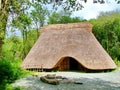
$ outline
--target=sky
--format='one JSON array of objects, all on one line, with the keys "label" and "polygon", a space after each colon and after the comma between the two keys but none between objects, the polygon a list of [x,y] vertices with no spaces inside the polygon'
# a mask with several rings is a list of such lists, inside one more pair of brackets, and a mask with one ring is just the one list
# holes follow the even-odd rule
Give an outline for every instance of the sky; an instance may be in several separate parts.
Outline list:
[{"label": "sky", "polygon": [[76,11],[72,13],[72,17],[81,17],[81,18],[89,20],[90,19],[94,19],[98,17],[96,16],[98,16],[100,12],[106,12],[116,10],[120,10],[120,4],[116,4],[114,1],[116,0],[107,0],[111,2],[109,3],[110,2],[103,4],[98,4],[100,3],[94,4],[93,5],[93,0],[87,0],[87,3],[82,3],[82,4],[84,7],[82,10]]}]

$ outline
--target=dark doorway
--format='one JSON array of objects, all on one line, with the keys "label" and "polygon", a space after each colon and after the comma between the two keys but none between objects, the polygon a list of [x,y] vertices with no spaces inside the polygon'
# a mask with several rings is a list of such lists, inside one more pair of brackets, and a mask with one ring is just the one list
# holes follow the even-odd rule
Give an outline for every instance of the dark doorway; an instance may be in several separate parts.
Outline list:
[{"label": "dark doorway", "polygon": [[69,58],[70,65],[69,69],[72,70],[79,70],[79,65],[80,65],[74,58],[70,57]]},{"label": "dark doorway", "polygon": [[60,71],[64,71],[75,70],[80,70],[81,66],[74,58],[70,57],[65,57],[64,59],[63,57],[61,61],[56,68],[57,69]]}]

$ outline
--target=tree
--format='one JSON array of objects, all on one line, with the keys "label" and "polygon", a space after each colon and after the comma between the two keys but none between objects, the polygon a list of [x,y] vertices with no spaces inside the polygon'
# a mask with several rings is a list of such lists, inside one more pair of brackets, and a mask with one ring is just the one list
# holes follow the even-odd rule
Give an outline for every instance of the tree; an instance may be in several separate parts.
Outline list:
[{"label": "tree", "polygon": [[3,52],[3,57],[8,58],[12,60],[21,60],[22,55],[21,57],[22,53],[21,55],[22,50],[23,46],[22,48],[22,43],[23,43],[21,38],[15,35],[11,35],[11,36],[5,39],[4,42],[5,42],[3,46],[3,50],[2,54]]},{"label": "tree", "polygon": [[21,12],[13,21],[13,28],[14,26],[16,30],[17,29],[21,31],[23,43],[23,53],[22,51],[23,55],[23,59],[26,55],[26,51],[25,53],[26,50],[26,46],[25,48],[26,45],[26,42],[28,38],[27,32],[29,31],[29,27],[31,23],[31,19],[27,14],[26,15],[24,11],[23,13]]},{"label": "tree", "polygon": [[63,24],[68,23],[80,22],[87,21],[82,19],[81,19],[78,17],[71,18],[70,16],[70,12],[69,15],[67,12],[66,14],[64,13],[59,12],[59,13],[54,12],[49,18],[48,23],[49,24],[56,24],[65,23]]},{"label": "tree", "polygon": [[[35,31],[37,30],[30,30],[26,33],[28,33],[28,39],[27,39],[25,47],[26,47],[26,54],[28,54],[28,53],[38,38],[37,34],[39,34]],[[39,31],[39,33],[40,33],[40,32]]]},{"label": "tree", "polygon": [[111,12],[101,13],[99,17],[95,20],[91,20],[89,21],[93,24],[94,28],[93,26],[93,32],[106,51],[109,53],[114,60],[120,60],[120,16],[119,18],[120,14],[120,13],[116,11],[115,12]]},{"label": "tree", "polygon": [[[8,15],[8,10],[9,8],[8,7],[10,2],[11,1],[7,0],[2,1],[4,0],[0,0],[0,57],[1,55],[2,47],[5,33],[6,31],[6,26]],[[2,22],[1,23],[1,21],[2,21]]]},{"label": "tree", "polygon": [[9,14],[11,12],[15,14],[15,13],[18,14],[19,14],[19,12],[23,9],[21,7],[24,2],[25,4],[25,1],[23,0],[16,0],[18,1],[14,0],[0,0],[0,21],[3,21],[1,22],[0,23],[0,57],[2,52],[2,47],[6,32],[6,28]]},{"label": "tree", "polygon": [[37,33],[37,38],[39,35],[39,31],[40,27],[42,27],[44,25],[45,21],[49,14],[49,12],[46,8],[41,5],[43,3],[32,3],[33,8],[35,8],[31,11],[30,15],[32,19],[32,27],[30,28],[35,27],[32,29],[36,29]]},{"label": "tree", "polygon": [[[102,4],[106,3],[110,3],[111,0],[93,0],[93,3],[98,3]],[[120,4],[120,0],[113,0],[118,4]]]}]

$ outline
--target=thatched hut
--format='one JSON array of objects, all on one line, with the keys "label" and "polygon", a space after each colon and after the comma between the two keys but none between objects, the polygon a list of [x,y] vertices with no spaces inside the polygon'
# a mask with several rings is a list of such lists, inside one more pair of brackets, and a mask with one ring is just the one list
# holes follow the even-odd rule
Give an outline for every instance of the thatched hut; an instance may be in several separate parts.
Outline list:
[{"label": "thatched hut", "polygon": [[54,69],[62,71],[63,70],[78,70],[83,69],[96,70],[100,70],[115,69],[116,67],[115,63],[113,61],[106,51],[103,48],[100,44],[95,37],[92,32],[92,27],[93,27],[90,23],[86,22],[82,22],[82,23],[61,24],[57,24],[49,25],[44,26],[41,30],[41,34],[37,41],[28,54],[22,64],[22,67],[28,69],[37,69],[52,70]]}]

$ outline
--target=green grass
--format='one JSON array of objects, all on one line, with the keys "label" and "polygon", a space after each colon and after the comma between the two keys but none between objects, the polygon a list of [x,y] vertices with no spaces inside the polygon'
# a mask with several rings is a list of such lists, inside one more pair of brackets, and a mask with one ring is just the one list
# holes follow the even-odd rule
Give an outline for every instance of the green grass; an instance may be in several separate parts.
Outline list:
[{"label": "green grass", "polygon": [[14,86],[13,88],[11,84],[7,84],[9,85],[6,85],[6,89],[4,90],[24,90],[24,88],[19,86],[15,87]]}]

